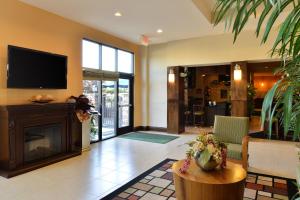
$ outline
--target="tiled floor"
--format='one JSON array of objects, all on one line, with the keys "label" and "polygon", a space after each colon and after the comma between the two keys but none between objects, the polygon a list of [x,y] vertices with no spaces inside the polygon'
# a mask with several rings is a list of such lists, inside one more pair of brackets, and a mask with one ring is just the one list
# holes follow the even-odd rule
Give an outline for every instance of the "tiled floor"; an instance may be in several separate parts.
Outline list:
[{"label": "tiled floor", "polygon": [[[186,147],[184,144],[197,136],[193,134],[184,134],[177,139],[165,144],[157,144],[118,138],[111,139],[97,144],[92,145],[92,150],[85,153],[81,156],[66,160],[10,179],[0,178],[0,199],[3,200],[54,200],[94,200],[99,199],[163,160],[167,158],[176,159],[184,159]],[[279,156],[278,152],[282,152],[280,169],[276,167],[274,173],[281,175],[289,171],[291,176],[294,174],[291,171],[297,162],[294,150],[294,144],[286,144],[281,147],[281,143],[277,144],[265,145],[266,142],[259,141],[255,141],[250,144],[250,166],[258,170],[261,168],[266,171],[271,167],[271,172],[274,162],[279,162],[275,156]],[[271,156],[269,160],[265,159],[264,155]],[[271,159],[273,163],[267,163]]]},{"label": "tiled floor", "polygon": [[[165,200],[176,200],[176,194],[171,167],[175,161],[171,160],[165,160],[160,164],[153,169],[137,179],[134,180],[129,184],[121,188],[116,192],[111,194],[107,199],[109,198],[113,200],[130,200],[134,199],[145,200],[156,200],[160,199]],[[243,200],[276,200],[274,199],[289,200],[288,196],[292,196],[296,192],[296,187],[293,186],[293,180],[288,180],[283,178],[268,176],[252,173],[248,173],[246,181],[246,186]]]}]

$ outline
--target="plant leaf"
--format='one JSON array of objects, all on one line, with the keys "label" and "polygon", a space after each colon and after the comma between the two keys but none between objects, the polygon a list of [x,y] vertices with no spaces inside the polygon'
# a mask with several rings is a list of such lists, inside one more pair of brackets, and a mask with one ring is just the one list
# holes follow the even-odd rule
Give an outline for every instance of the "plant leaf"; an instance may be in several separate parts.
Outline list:
[{"label": "plant leaf", "polygon": [[288,133],[291,121],[292,113],[291,115],[292,109],[293,97],[294,87],[290,85],[287,89],[284,96],[283,103],[283,116],[284,130],[284,134],[286,138],[287,133]]},{"label": "plant leaf", "polygon": [[275,83],[273,87],[269,90],[264,99],[261,114],[261,121],[262,129],[265,123],[266,119],[270,119],[271,112],[273,101],[276,91],[279,86],[281,82],[281,80],[279,80],[279,81]]},{"label": "plant leaf", "polygon": [[201,152],[200,158],[202,163],[205,164],[210,160],[211,156],[211,153],[207,150],[209,149],[205,149],[205,150]]}]

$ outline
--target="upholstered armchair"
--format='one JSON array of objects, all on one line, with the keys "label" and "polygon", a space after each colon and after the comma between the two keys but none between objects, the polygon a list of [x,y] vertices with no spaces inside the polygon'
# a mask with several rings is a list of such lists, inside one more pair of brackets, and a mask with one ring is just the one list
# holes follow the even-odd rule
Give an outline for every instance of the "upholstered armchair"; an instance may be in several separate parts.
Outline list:
[{"label": "upholstered armchair", "polygon": [[248,134],[249,130],[249,118],[247,117],[239,117],[223,116],[219,116],[215,116],[214,128],[213,132],[219,140],[227,144],[228,149],[227,150],[227,156],[229,160],[242,164],[243,168],[247,170],[248,166],[248,146],[249,138]]}]

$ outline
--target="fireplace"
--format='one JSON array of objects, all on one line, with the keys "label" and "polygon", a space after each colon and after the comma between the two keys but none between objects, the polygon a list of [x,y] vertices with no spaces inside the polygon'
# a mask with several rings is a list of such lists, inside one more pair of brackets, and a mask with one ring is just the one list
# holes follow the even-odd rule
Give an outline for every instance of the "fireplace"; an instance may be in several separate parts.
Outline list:
[{"label": "fireplace", "polygon": [[10,177],[44,166],[81,154],[81,125],[74,112],[74,104],[62,103],[55,104],[50,104],[42,105],[36,104],[24,105],[4,106],[0,107],[0,175],[6,177]]},{"label": "fireplace", "polygon": [[62,124],[52,124],[50,125],[39,126],[29,127],[24,129],[24,162],[27,163],[50,157],[58,154],[63,153],[62,142],[63,133],[62,135],[63,128],[62,130]]}]

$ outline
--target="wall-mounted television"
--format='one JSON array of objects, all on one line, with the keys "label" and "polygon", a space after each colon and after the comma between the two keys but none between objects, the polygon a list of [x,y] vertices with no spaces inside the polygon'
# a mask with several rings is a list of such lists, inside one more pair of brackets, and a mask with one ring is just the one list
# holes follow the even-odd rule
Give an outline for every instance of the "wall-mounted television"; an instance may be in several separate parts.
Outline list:
[{"label": "wall-mounted television", "polygon": [[37,88],[46,89],[67,89],[67,56],[54,54],[46,52],[14,46],[8,45],[8,54],[7,77],[7,88],[29,88],[33,89]]}]

